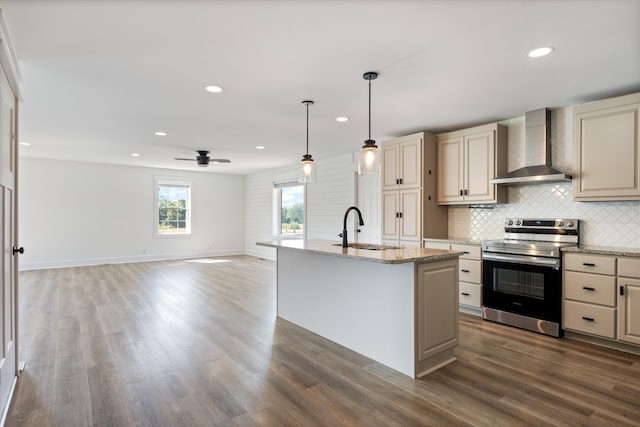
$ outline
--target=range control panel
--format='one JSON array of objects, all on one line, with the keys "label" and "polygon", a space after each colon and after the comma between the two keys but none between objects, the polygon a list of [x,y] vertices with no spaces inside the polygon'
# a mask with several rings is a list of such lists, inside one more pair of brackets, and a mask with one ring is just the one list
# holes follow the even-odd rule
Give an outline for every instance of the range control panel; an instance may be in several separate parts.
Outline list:
[{"label": "range control panel", "polygon": [[577,219],[562,219],[558,218],[552,219],[515,218],[514,218],[505,218],[504,224],[505,231],[546,230],[550,232],[550,233],[562,231],[567,232],[578,232],[579,220]]}]

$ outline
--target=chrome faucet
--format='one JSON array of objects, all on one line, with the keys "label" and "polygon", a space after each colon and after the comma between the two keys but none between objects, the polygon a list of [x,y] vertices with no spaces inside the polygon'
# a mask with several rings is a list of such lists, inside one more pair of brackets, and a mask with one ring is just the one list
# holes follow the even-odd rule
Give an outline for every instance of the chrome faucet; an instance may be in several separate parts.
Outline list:
[{"label": "chrome faucet", "polygon": [[350,211],[354,210],[357,212],[359,219],[359,223],[360,227],[365,225],[362,217],[361,211],[355,206],[350,206],[346,211],[344,216],[343,231],[341,235],[342,239],[342,248],[348,248],[347,231],[347,218]]}]

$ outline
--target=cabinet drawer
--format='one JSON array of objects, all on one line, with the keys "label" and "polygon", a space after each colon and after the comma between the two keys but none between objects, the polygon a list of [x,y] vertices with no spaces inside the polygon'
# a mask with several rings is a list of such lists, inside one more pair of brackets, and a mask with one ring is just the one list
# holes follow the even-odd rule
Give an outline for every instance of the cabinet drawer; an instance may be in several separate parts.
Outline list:
[{"label": "cabinet drawer", "polygon": [[459,258],[459,280],[462,281],[476,283],[481,283],[481,273],[482,263],[481,261],[465,259]]},{"label": "cabinet drawer", "polygon": [[466,259],[481,260],[481,246],[472,245],[456,244],[451,244],[451,250],[464,252],[464,254],[460,256],[460,259]]},{"label": "cabinet drawer", "polygon": [[640,278],[640,258],[622,258],[618,258],[618,276],[636,278]]},{"label": "cabinet drawer", "polygon": [[433,249],[445,250],[449,250],[452,248],[451,247],[449,243],[441,242],[425,241],[424,244],[424,248]]},{"label": "cabinet drawer", "polygon": [[459,290],[460,294],[459,299],[459,304],[480,308],[481,306],[482,285],[471,283],[463,282],[459,282]]},{"label": "cabinet drawer", "polygon": [[609,338],[615,339],[616,309],[589,304],[571,301],[565,301],[564,306],[564,328]]},{"label": "cabinet drawer", "polygon": [[616,303],[616,280],[615,276],[609,276],[569,271],[565,271],[564,280],[564,298],[578,301],[615,307]]},{"label": "cabinet drawer", "polygon": [[578,271],[592,273],[611,275],[616,275],[616,257],[582,254],[572,254],[566,253],[564,260],[564,266],[566,270]]}]

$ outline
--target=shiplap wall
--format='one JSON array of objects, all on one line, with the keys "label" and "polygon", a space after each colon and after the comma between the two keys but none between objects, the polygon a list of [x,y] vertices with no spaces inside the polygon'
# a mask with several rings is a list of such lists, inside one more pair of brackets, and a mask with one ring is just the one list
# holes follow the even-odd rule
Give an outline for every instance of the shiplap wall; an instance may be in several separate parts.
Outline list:
[{"label": "shiplap wall", "polygon": [[[340,240],[337,236],[342,230],[343,217],[347,208],[355,203],[355,179],[356,165],[353,152],[327,159],[316,160],[317,172],[317,181],[306,185],[306,238]],[[245,210],[246,214],[245,227],[245,252],[250,255],[268,259],[275,259],[275,249],[255,245],[259,241],[268,241],[274,239],[273,230],[274,217],[273,200],[273,183],[297,179],[297,165],[246,175],[245,186]],[[352,224],[353,218],[348,222]]]}]

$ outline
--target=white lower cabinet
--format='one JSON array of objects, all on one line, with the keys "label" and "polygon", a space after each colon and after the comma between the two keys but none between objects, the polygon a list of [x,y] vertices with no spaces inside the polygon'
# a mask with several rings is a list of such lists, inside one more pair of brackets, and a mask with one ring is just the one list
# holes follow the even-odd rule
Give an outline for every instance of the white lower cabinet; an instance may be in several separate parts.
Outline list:
[{"label": "white lower cabinet", "polygon": [[618,258],[618,276],[617,283],[619,291],[618,294],[618,339],[625,342],[636,344],[640,344],[640,259],[636,258]]},{"label": "white lower cabinet", "polygon": [[581,253],[564,253],[563,273],[563,329],[628,344],[640,344],[640,258],[622,257]]},{"label": "white lower cabinet", "polygon": [[617,311],[615,294],[616,288],[616,279],[615,275],[616,257],[585,254],[572,254],[564,254],[563,285],[564,289],[563,314],[563,328],[569,330],[612,339],[616,339],[616,317]]},{"label": "white lower cabinet", "polygon": [[424,248],[460,251],[464,253],[459,257],[459,297],[460,311],[476,315],[481,315],[482,299],[482,270],[481,249],[480,245],[463,244],[432,241],[424,241]]},{"label": "white lower cabinet", "polygon": [[593,335],[614,339],[616,338],[615,330],[616,320],[616,309],[612,307],[607,307],[575,301],[564,301],[564,328]]}]

